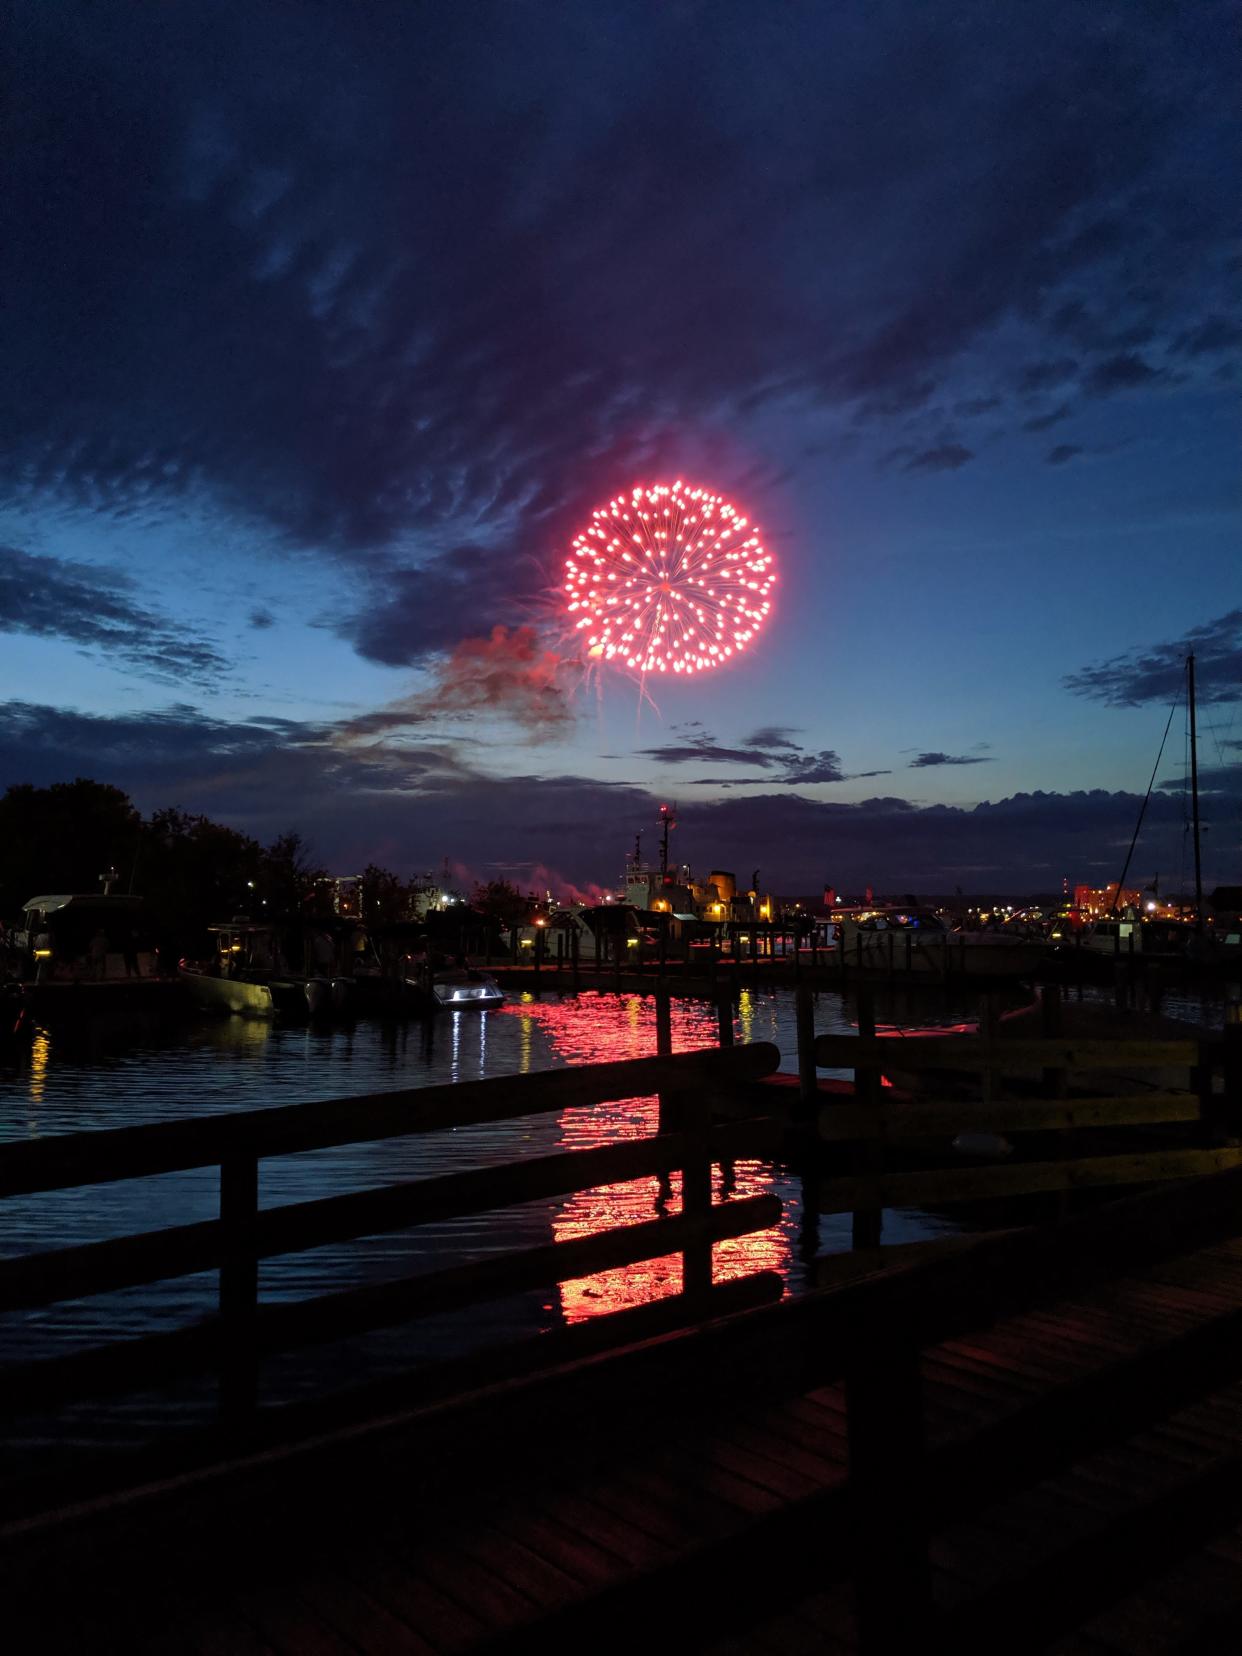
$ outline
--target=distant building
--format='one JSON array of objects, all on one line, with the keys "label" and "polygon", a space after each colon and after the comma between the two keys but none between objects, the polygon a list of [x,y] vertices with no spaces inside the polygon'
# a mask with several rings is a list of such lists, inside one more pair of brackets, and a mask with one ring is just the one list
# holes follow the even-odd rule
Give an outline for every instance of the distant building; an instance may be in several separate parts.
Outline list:
[{"label": "distant building", "polygon": [[1093,888],[1086,885],[1076,885],[1074,889],[1074,906],[1089,918],[1099,917],[1114,911],[1129,908],[1138,909],[1144,907],[1144,893],[1138,888],[1119,888],[1117,881],[1102,888]]}]

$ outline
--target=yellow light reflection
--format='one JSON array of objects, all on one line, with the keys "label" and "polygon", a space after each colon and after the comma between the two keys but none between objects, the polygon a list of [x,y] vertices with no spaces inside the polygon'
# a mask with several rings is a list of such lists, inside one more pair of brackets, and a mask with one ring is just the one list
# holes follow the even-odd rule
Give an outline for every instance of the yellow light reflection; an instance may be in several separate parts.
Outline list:
[{"label": "yellow light reflection", "polygon": [[50,1059],[51,1043],[47,1034],[39,1029],[32,1039],[30,1051],[29,1082],[28,1091],[31,1102],[38,1103],[43,1100],[46,1086],[46,1077]]},{"label": "yellow light reflection", "polygon": [[738,1007],[738,1014],[743,1042],[748,1043],[752,1040],[756,1009],[755,997],[749,989],[744,989],[739,992]]}]

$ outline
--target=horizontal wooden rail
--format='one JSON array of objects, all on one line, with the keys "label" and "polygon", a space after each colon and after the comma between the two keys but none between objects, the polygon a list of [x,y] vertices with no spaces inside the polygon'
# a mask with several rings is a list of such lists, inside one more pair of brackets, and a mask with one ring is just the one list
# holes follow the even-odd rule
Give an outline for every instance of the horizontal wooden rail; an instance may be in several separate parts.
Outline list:
[{"label": "horizontal wooden rail", "polygon": [[[758,1044],[317,1103],[238,1115],[82,1134],[0,1147],[0,1194],[19,1195],[216,1165],[220,1171],[220,1218],[0,1262],[0,1310],[35,1308],[208,1270],[219,1272],[219,1314],[194,1325],[0,1369],[0,1398],[11,1409],[160,1385],[173,1377],[216,1372],[224,1418],[240,1425],[255,1418],[261,1357],[494,1300],[678,1253],[683,1275],[677,1310],[661,1313],[661,1327],[706,1316],[714,1304],[712,1245],[775,1225],[782,1207],[775,1195],[712,1204],[712,1164],[778,1150],[779,1124],[763,1115],[713,1127],[711,1105],[778,1068],[777,1047]],[[257,1264],[265,1258],[652,1176],[667,1178],[681,1171],[684,1211],[570,1240],[494,1254],[462,1264],[286,1303],[260,1303]],[[273,1208],[258,1207],[261,1158],[520,1118],[652,1094],[660,1098],[662,1131],[637,1140],[516,1160]]]},{"label": "horizontal wooden rail", "polygon": [[985,1112],[977,1101],[944,1101],[883,1102],[875,1108],[846,1102],[822,1105],[819,1112],[819,1135],[825,1142],[844,1143],[877,1139],[888,1141],[982,1131],[1003,1134],[1083,1128],[1193,1122],[1200,1119],[1200,1102],[1196,1095],[1188,1092],[1059,1100],[1004,1100],[989,1102]]},{"label": "horizontal wooden rail", "polygon": [[21,1195],[215,1165],[235,1156],[267,1157],[506,1120],[663,1092],[731,1089],[776,1071],[780,1054],[772,1043],[754,1043],[725,1050],[713,1049],[432,1087],[399,1090],[243,1113],[17,1142],[0,1146],[0,1196]]},{"label": "horizontal wooden rail", "polygon": [[[388,1185],[380,1189],[257,1210],[252,1229],[253,1256],[264,1258],[386,1232],[676,1170],[699,1145],[689,1135],[671,1134]],[[226,1240],[220,1220],[213,1220],[0,1262],[0,1311],[31,1308],[216,1268],[223,1262]],[[707,1134],[706,1149],[712,1160],[771,1155],[779,1149],[779,1123],[766,1117],[724,1125]]]},{"label": "horizontal wooden rail", "polygon": [[1076,1040],[1061,1038],[1000,1040],[986,1043],[977,1037],[873,1038],[822,1034],[815,1041],[815,1060],[818,1067],[899,1069],[909,1071],[946,1069],[976,1071],[1033,1067],[1050,1069],[1191,1068],[1203,1062],[1203,1049],[1214,1044],[1189,1041],[1140,1041]]},{"label": "horizontal wooden rail", "polygon": [[819,1191],[820,1213],[848,1212],[858,1208],[925,1207],[968,1201],[1193,1178],[1242,1166],[1242,1148],[1162,1150],[1135,1154],[1088,1157],[1045,1162],[1025,1162],[888,1173],[872,1177],[856,1176],[825,1180]]},{"label": "horizontal wooden rail", "polygon": [[[417,1276],[292,1303],[258,1307],[250,1327],[255,1351],[263,1354],[331,1341],[352,1334],[472,1305],[674,1253],[695,1242],[729,1240],[778,1223],[782,1204],[775,1196],[760,1196],[716,1204],[706,1216],[678,1215],[622,1227],[569,1242],[547,1244]],[[230,1339],[221,1320],[213,1318],[191,1326],[73,1354],[0,1368],[0,1403],[13,1410],[32,1407],[50,1398],[128,1389],[210,1369],[226,1351]]]}]

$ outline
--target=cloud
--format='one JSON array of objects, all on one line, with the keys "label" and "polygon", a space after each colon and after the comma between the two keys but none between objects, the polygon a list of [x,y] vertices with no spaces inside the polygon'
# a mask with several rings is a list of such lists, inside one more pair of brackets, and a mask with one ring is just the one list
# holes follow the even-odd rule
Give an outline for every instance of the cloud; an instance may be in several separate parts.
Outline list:
[{"label": "cloud", "polygon": [[100,652],[113,664],[155,681],[207,685],[214,684],[228,667],[227,659],[207,641],[163,615],[134,601],[135,581],[119,570],[30,553],[14,547],[0,547],[0,631],[58,639]]},{"label": "cloud", "polygon": [[1041,415],[1032,417],[1023,422],[1023,430],[1030,432],[1041,432],[1048,429],[1068,417],[1071,411],[1069,404],[1063,404],[1054,410]]},{"label": "cloud", "polygon": [[1089,393],[1096,396],[1108,395],[1116,391],[1144,387],[1162,376],[1135,352],[1114,354],[1095,365],[1087,376],[1085,386]]},{"label": "cloud", "polygon": [[269,629],[275,625],[275,618],[269,610],[262,606],[258,606],[251,610],[249,617],[249,624],[253,629],[260,630]]},{"label": "cloud", "polygon": [[839,756],[834,750],[824,750],[816,754],[802,754],[781,779],[784,783],[792,785],[802,784],[835,783],[845,779]]},{"label": "cloud", "polygon": [[484,715],[520,726],[529,737],[542,740],[563,734],[575,722],[567,687],[567,662],[555,652],[546,648],[533,628],[495,626],[487,637],[465,639],[432,665],[430,683],[411,696],[351,720],[342,728],[349,738],[361,738]]},{"label": "cloud", "polygon": [[[0,705],[0,775],[22,774],[39,786],[84,775],[123,787],[145,812],[170,804],[204,812],[265,840],[295,824],[332,868],[355,869],[372,860],[408,873],[437,865],[448,843],[460,865],[479,870],[500,857],[512,866],[548,864],[582,889],[607,877],[639,827],[652,821],[659,799],[644,788],[560,774],[493,777],[463,762],[453,744],[359,746],[342,741],[339,727],[270,719],[226,721],[181,703],[154,713],[104,716],[9,701]],[[817,800],[785,790],[705,801],[682,812],[678,850],[697,868],[763,866],[775,889],[800,894],[820,889],[826,880],[842,889],[951,890],[962,868],[980,870],[975,887],[1019,891],[1059,889],[1060,875],[1104,865],[1131,835],[1141,797],[1131,792],[1021,793],[969,807],[921,806],[900,797],[875,797],[854,804]],[[1183,827],[1180,798],[1158,789],[1147,812],[1137,865],[1141,870],[1179,867]],[[1230,877],[1230,838],[1208,835],[1206,877],[1211,884]],[[1222,824],[1242,812],[1242,788],[1224,778],[1211,810]]]},{"label": "cloud", "polygon": [[771,726],[755,730],[740,747],[725,747],[698,724],[679,727],[690,737],[689,741],[640,750],[638,756],[666,764],[691,764],[701,762],[739,765],[782,774],[757,778],[707,776],[694,778],[689,785],[730,787],[778,783],[785,786],[828,784],[865,777],[891,774],[886,770],[846,773],[836,750],[807,751],[792,739],[797,727]]},{"label": "cloud", "polygon": [[638,756],[654,760],[659,764],[673,765],[703,762],[732,763],[748,766],[763,767],[776,762],[774,757],[745,748],[729,748],[709,742],[687,745],[669,744],[638,750]]},{"label": "cloud", "polygon": [[1185,660],[1192,651],[1196,658],[1196,699],[1198,703],[1228,702],[1242,697],[1242,609],[1234,609],[1170,642],[1116,656],[1067,676],[1062,682],[1072,693],[1116,707],[1137,707],[1153,701],[1170,702],[1185,691]]},{"label": "cloud", "polygon": [[1075,359],[1061,357],[1055,359],[1029,364],[1019,378],[1018,387],[1021,392],[1028,393],[1042,391],[1061,384],[1076,377],[1079,365]]},{"label": "cloud", "polygon": [[962,766],[993,762],[993,758],[982,755],[952,755],[942,752],[922,752],[909,762],[909,768],[927,768],[943,766]]},{"label": "cloud", "polygon": [[743,746],[748,749],[760,748],[765,749],[777,748],[799,750],[799,744],[792,738],[801,733],[799,727],[778,726],[765,726],[754,731],[744,739]]},{"label": "cloud", "polygon": [[1067,444],[1062,444],[1054,447],[1045,457],[1046,463],[1052,465],[1061,465],[1066,463],[1082,454],[1084,450],[1079,446]]},{"label": "cloud", "polygon": [[[1217,7],[1097,11],[1062,0],[1017,18],[977,0],[947,11],[882,3],[861,30],[830,8],[803,8],[791,27],[742,0],[720,0],[705,31],[696,6],[627,5],[604,28],[482,0],[426,21],[402,7],[379,29],[365,6],[306,7],[292,33],[269,8],[234,8],[208,28],[194,8],[28,7],[10,74],[25,91],[0,165],[11,214],[0,478],[28,507],[166,521],[190,504],[245,526],[266,557],[308,554],[347,571],[359,596],[353,613],[330,621],[371,661],[407,666],[500,624],[529,621],[580,516],[640,469],[695,466],[732,479],[741,474],[739,422],[773,403],[900,423],[935,397],[982,414],[998,392],[997,330],[1022,328],[1035,371],[1063,360],[1056,330],[1086,269],[1105,298],[1114,337],[1154,325],[1137,283],[1159,291],[1155,343],[1189,337],[1219,306],[1187,267],[1232,227],[1236,137],[1214,120],[1233,92]],[[954,470],[971,457],[959,442],[934,436],[910,445],[910,472]],[[1154,375],[1102,362],[1096,389],[1144,389]],[[737,64],[762,63],[739,98]],[[280,84],[262,82],[257,64],[281,62]],[[1184,167],[1210,140],[1214,168]],[[1179,216],[1155,209],[1176,185]]]},{"label": "cloud", "polygon": [[905,467],[905,471],[942,471],[957,470],[974,458],[973,452],[958,443],[945,443],[918,453],[908,461]]},{"label": "cloud", "polygon": [[[1242,763],[1228,763],[1221,765],[1200,765],[1198,772],[1198,783],[1201,802],[1221,800],[1228,802],[1242,793]],[[1189,796],[1189,776],[1178,776],[1162,780],[1156,785],[1165,793],[1181,795],[1184,791]]]},{"label": "cloud", "polygon": [[1217,315],[1206,319],[1195,327],[1181,334],[1172,347],[1177,353],[1192,357],[1217,354],[1242,348],[1242,323]]},{"label": "cloud", "polygon": [[533,561],[502,559],[482,544],[458,546],[416,567],[394,567],[385,574],[360,610],[327,624],[353,642],[362,656],[387,666],[407,666],[456,644],[464,636],[470,636],[504,623],[536,604],[546,585],[546,576]]}]

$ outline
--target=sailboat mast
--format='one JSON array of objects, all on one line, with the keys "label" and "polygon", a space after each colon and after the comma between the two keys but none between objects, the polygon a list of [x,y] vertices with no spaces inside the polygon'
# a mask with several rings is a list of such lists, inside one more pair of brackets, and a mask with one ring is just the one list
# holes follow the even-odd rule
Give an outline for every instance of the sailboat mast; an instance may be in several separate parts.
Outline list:
[{"label": "sailboat mast", "polygon": [[1192,808],[1195,886],[1195,931],[1202,931],[1203,917],[1199,795],[1198,784],[1197,745],[1195,687],[1195,659],[1193,652],[1187,658]]}]

